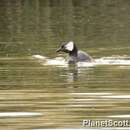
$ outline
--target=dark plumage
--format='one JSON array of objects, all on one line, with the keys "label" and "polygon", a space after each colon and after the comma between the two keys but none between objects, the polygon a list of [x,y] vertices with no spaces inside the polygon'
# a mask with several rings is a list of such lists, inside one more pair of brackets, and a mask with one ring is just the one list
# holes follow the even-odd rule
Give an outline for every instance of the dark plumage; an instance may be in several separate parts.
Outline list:
[{"label": "dark plumage", "polygon": [[92,62],[93,60],[91,56],[86,53],[82,51],[78,50],[74,42],[70,41],[70,42],[62,44],[58,50],[57,48],[57,52],[60,52],[61,51],[69,54],[69,58],[68,61],[71,65],[71,63],[82,62]]}]

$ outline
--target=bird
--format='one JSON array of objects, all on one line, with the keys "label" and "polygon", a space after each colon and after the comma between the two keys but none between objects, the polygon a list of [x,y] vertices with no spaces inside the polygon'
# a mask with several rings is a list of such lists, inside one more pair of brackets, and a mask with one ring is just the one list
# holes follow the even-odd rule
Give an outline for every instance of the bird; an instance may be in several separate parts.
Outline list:
[{"label": "bird", "polygon": [[74,64],[78,62],[92,62],[93,60],[93,59],[90,55],[83,51],[79,50],[78,49],[76,45],[73,41],[70,41],[66,43],[62,43],[60,47],[55,51],[58,52],[64,52],[69,54],[68,63],[70,64]]}]

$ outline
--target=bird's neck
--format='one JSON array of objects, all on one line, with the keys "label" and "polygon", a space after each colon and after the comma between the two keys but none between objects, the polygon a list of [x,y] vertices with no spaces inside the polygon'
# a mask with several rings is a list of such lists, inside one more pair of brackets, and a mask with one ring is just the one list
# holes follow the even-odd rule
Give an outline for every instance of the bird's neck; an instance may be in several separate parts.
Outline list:
[{"label": "bird's neck", "polygon": [[76,46],[73,50],[74,51],[69,52],[69,55],[75,57],[79,56],[78,55],[78,50]]}]

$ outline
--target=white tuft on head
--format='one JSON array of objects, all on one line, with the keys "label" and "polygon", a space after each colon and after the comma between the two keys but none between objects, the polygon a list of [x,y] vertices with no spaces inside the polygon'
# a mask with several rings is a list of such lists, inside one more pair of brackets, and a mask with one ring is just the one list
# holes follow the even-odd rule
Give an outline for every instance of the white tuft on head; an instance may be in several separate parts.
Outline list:
[{"label": "white tuft on head", "polygon": [[65,46],[66,49],[70,51],[72,51],[74,49],[74,45],[73,41],[69,41],[71,42],[68,42]]}]

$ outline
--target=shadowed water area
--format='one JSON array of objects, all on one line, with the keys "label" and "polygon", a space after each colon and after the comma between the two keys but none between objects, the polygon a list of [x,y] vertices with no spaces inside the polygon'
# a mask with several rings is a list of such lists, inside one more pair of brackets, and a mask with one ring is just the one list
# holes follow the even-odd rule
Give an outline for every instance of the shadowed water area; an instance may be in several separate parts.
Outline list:
[{"label": "shadowed water area", "polygon": [[[0,129],[13,130],[40,130],[48,128],[54,129],[57,128],[80,129],[86,129],[90,130],[90,127],[83,126],[83,120],[130,120],[130,0],[1,0],[0,3]],[[79,63],[74,66],[69,66],[66,61],[66,54],[62,53],[56,53],[56,50],[62,42],[67,42],[73,40],[80,49],[90,54],[95,59],[93,63]],[[96,128],[96,130],[106,130],[106,128]]]}]

